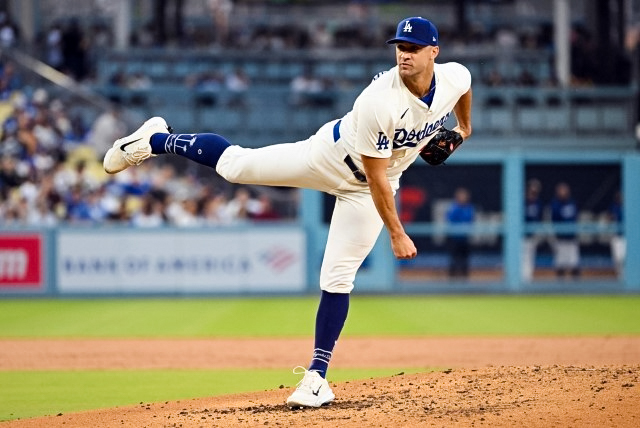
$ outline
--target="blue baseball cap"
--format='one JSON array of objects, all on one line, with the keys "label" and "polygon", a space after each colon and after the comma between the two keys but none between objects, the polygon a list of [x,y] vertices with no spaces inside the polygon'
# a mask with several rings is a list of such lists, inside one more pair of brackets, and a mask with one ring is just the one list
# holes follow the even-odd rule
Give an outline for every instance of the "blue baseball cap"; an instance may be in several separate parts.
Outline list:
[{"label": "blue baseball cap", "polygon": [[412,43],[423,46],[438,46],[438,32],[436,26],[426,19],[421,17],[411,17],[400,21],[397,28],[396,37],[391,39],[386,42],[388,44],[394,44],[404,42]]}]

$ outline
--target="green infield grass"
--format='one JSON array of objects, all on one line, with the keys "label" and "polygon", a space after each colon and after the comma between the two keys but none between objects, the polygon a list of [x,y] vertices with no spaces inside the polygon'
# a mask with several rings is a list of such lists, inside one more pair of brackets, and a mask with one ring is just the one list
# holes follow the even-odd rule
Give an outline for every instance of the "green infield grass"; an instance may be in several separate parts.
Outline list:
[{"label": "green infield grass", "polygon": [[[33,338],[191,338],[214,337],[307,337],[313,334],[318,297],[258,298],[19,299],[15,298],[0,300],[0,339]],[[356,336],[517,336],[640,335],[640,296],[361,296],[353,295],[344,335]],[[276,388],[282,384],[292,387],[299,378],[282,370],[137,370],[5,371],[0,373],[0,420],[135,404]],[[392,375],[398,368],[375,370],[332,370],[329,377],[335,381]]]}]

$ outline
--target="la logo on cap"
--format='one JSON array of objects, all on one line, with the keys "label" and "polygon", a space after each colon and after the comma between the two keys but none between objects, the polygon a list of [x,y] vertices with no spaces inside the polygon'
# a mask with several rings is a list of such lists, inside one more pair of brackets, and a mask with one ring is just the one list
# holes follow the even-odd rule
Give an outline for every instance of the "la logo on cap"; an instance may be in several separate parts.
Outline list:
[{"label": "la logo on cap", "polygon": [[403,28],[403,32],[410,32],[412,31],[412,27],[409,20],[407,20]]}]

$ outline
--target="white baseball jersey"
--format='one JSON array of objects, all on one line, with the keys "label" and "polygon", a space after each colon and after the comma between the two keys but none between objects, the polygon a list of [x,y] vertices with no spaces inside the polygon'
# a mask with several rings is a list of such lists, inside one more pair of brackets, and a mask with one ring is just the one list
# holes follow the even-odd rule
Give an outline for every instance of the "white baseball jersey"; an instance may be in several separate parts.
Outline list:
[{"label": "white baseball jersey", "polygon": [[[392,159],[387,175],[394,191],[398,188],[400,176],[416,158],[420,151],[446,121],[459,98],[470,89],[471,75],[464,66],[456,63],[434,64],[436,88],[430,107],[411,93],[402,82],[396,66],[382,74],[369,85],[355,101],[353,109],[341,119],[327,123],[308,139],[294,143],[279,144],[255,149],[232,146],[225,150],[217,163],[216,170],[224,179],[235,183],[298,187],[318,190],[336,195],[336,203],[332,217],[320,277],[320,288],[329,292],[348,293],[353,289],[353,282],[357,271],[375,243],[383,225],[374,203],[367,182],[355,175],[363,171],[361,155]],[[345,161],[347,154],[352,161],[351,167]]]},{"label": "white baseball jersey", "polygon": [[470,72],[459,63],[435,64],[434,69],[436,87],[433,99],[429,107],[409,91],[400,77],[396,66],[373,81],[362,93],[355,102],[353,110],[344,117],[340,126],[341,141],[358,167],[362,169],[361,154],[379,158],[391,158],[391,163],[387,175],[394,189],[397,188],[399,177],[415,160],[420,151],[449,117],[454,106],[462,95],[469,90],[471,83]]}]

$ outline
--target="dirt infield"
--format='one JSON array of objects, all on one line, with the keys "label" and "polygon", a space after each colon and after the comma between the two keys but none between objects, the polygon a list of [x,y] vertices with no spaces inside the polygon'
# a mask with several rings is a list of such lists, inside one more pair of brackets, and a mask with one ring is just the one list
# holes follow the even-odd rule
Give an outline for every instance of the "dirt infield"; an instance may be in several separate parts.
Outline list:
[{"label": "dirt infield", "polygon": [[[575,427],[640,427],[640,337],[571,338],[347,338],[338,343],[332,367],[397,367],[399,374],[394,377],[332,384],[337,397],[332,405],[319,409],[289,410],[283,403],[292,388],[279,388],[269,391],[172,402],[153,403],[0,423],[1,427],[240,427],[275,426],[355,427],[480,426]],[[288,369],[308,361],[311,339],[93,340],[0,340],[0,370],[156,368],[224,368],[267,367]],[[438,372],[409,375],[400,374],[403,367],[443,367]]]}]

